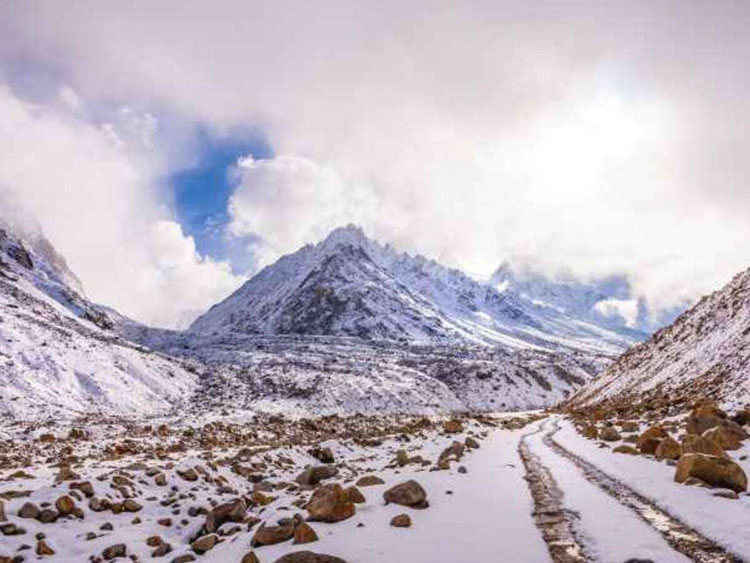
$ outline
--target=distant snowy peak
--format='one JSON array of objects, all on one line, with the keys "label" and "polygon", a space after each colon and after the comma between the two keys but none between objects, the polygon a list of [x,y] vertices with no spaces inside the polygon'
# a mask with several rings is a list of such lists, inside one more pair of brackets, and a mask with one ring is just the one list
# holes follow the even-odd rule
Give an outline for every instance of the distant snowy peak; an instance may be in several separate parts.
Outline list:
[{"label": "distant snowy peak", "polygon": [[669,326],[658,331],[647,341],[629,350],[599,378],[581,391],[574,400],[578,404],[595,403],[606,399],[631,397],[647,393],[651,396],[658,390],[676,400],[682,395],[689,397],[704,395],[723,401],[730,406],[741,406],[750,401],[750,269],[737,276],[722,289],[703,299]]},{"label": "distant snowy peak", "polygon": [[506,262],[499,267],[491,278],[490,283],[501,291],[527,299],[540,306],[552,308],[576,318],[628,334],[632,334],[636,338],[642,339],[655,330],[673,321],[687,306],[681,306],[656,314],[650,310],[644,298],[635,294],[627,276],[617,274],[587,281],[582,281],[571,276],[552,277],[530,268],[518,268]]},{"label": "distant snowy peak", "polygon": [[317,245],[307,245],[264,269],[223,302],[213,307],[190,326],[192,335],[216,336],[238,334],[285,334],[351,336],[372,340],[395,340],[503,345],[513,348],[564,349],[582,349],[616,354],[638,339],[638,334],[611,330],[555,310],[540,307],[519,292],[501,292],[494,285],[478,282],[456,269],[447,268],[432,260],[399,252],[389,245],[383,245],[366,237],[360,228],[351,225],[334,230]]}]

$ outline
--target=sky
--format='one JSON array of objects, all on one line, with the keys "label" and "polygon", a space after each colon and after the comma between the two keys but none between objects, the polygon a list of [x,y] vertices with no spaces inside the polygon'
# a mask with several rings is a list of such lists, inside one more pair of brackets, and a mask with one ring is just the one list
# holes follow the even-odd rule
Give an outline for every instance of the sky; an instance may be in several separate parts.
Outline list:
[{"label": "sky", "polygon": [[33,215],[82,281],[89,296],[143,322],[168,327],[183,326],[263,266],[343,224],[357,223],[375,238],[484,276],[508,260],[552,274],[563,271],[584,279],[624,273],[654,310],[665,309],[712,291],[750,264],[750,134],[750,64],[750,4],[743,1],[429,1],[242,1],[113,1],[27,2],[11,0],[0,4],[0,197],[17,201]]}]

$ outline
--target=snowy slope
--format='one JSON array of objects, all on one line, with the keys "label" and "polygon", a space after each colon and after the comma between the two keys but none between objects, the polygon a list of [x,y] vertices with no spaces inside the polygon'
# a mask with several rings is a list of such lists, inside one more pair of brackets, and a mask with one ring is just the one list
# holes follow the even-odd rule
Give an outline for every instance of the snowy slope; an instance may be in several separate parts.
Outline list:
[{"label": "snowy slope", "polygon": [[750,269],[738,275],[722,289],[703,299],[669,326],[657,332],[647,341],[629,350],[598,379],[579,392],[573,401],[577,404],[594,403],[606,398],[620,398],[648,392],[653,395],[656,390],[674,400],[681,395],[704,395],[714,397],[731,406],[740,406],[750,401]]},{"label": "snowy slope", "polygon": [[635,331],[613,330],[534,302],[513,293],[505,294],[492,285],[477,282],[461,272],[421,257],[400,253],[367,238],[358,227],[350,226],[334,230],[325,240],[316,245],[308,245],[261,271],[232,295],[197,319],[189,329],[191,335],[207,337],[258,334],[279,334],[349,336],[370,340],[396,340],[426,343],[467,343],[497,345],[515,349],[533,349],[553,351],[574,349],[616,355],[643,336]]},{"label": "snowy slope", "polygon": [[165,358],[124,340],[109,330],[113,324],[104,310],[90,303],[71,284],[75,278],[49,243],[39,234],[28,243],[0,227],[0,389],[0,414],[29,418],[99,412],[107,414],[151,414],[168,411],[196,386],[196,376],[185,369],[181,362]]},{"label": "snowy slope", "polygon": [[614,275],[589,281],[582,281],[573,277],[561,275],[554,278],[528,267],[517,267],[505,262],[495,272],[490,279],[490,283],[503,293],[559,312],[577,319],[601,326],[635,340],[643,340],[656,330],[670,323],[687,308],[688,304],[657,312],[650,310],[645,300],[635,294],[627,275]]}]

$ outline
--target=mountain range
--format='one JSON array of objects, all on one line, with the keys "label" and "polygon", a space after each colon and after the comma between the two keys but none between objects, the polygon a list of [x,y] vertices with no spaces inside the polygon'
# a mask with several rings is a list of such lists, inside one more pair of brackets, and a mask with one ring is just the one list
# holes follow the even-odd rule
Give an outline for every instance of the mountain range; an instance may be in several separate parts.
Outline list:
[{"label": "mountain range", "polygon": [[[185,332],[149,328],[85,298],[75,276],[42,235],[18,235],[5,223],[0,240],[0,337],[5,344],[0,352],[0,381],[8,391],[0,401],[0,410],[21,417],[97,412],[158,414],[170,411],[235,411],[276,410],[284,412],[433,412],[449,410],[511,410],[543,407],[589,391],[597,395],[607,379],[625,381],[643,362],[645,374],[655,368],[640,360],[653,316],[636,302],[626,278],[612,278],[586,283],[570,279],[556,280],[503,265],[489,281],[482,281],[423,257],[406,254],[370,239],[356,226],[340,227],[319,243],[307,245],[258,272],[231,295],[197,318]],[[636,315],[613,315],[611,303],[636,304]],[[709,352],[692,342],[696,366]],[[603,379],[590,383],[632,345],[633,349],[606,371]],[[653,339],[674,329],[658,331]]]}]

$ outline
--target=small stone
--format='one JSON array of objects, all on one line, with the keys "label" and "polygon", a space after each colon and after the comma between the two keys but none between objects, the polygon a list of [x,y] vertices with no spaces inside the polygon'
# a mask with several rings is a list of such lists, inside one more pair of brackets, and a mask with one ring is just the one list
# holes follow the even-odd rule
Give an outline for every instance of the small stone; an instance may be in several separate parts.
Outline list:
[{"label": "small stone", "polygon": [[131,513],[140,511],[142,509],[142,505],[141,505],[133,499],[126,499],[122,504],[123,510],[127,512],[131,512]]},{"label": "small stone", "polygon": [[56,510],[48,509],[44,509],[39,513],[38,517],[38,521],[44,524],[54,523],[58,519],[59,515]]},{"label": "small stone", "polygon": [[38,518],[40,511],[38,507],[34,504],[30,502],[26,502],[21,508],[18,513],[19,518],[34,519]]},{"label": "small stone", "polygon": [[406,514],[400,514],[394,517],[393,517],[389,524],[394,527],[403,527],[407,528],[411,526],[411,518]]},{"label": "small stone", "polygon": [[154,536],[149,536],[146,541],[146,544],[150,547],[155,547],[161,544],[163,540],[162,539],[161,537],[157,535],[152,535]]},{"label": "small stone", "polygon": [[172,545],[166,542],[163,542],[155,548],[152,552],[152,557],[156,558],[165,556],[172,551]]},{"label": "small stone", "polygon": [[113,545],[107,548],[103,551],[102,556],[105,560],[110,560],[114,559],[118,557],[125,557],[127,552],[127,548],[125,544],[122,543]]},{"label": "small stone", "polygon": [[75,504],[71,497],[67,495],[65,495],[58,498],[55,503],[55,506],[60,515],[66,516],[71,514],[75,508]]},{"label": "small stone", "polygon": [[459,466],[457,471],[461,474],[466,474],[467,472],[467,468],[464,466]]},{"label": "small stone", "polygon": [[241,563],[260,563],[259,559],[258,558],[255,554],[255,553],[251,551],[243,556]]},{"label": "small stone", "polygon": [[219,541],[219,536],[215,534],[211,534],[200,537],[191,543],[191,548],[199,555],[204,553],[212,549]]},{"label": "small stone", "polygon": [[43,540],[39,540],[36,547],[36,554],[40,556],[50,556],[55,555],[55,551]]},{"label": "small stone", "polygon": [[361,487],[366,487],[371,486],[380,485],[385,483],[385,481],[379,477],[374,475],[365,475],[356,482],[356,486]]}]

